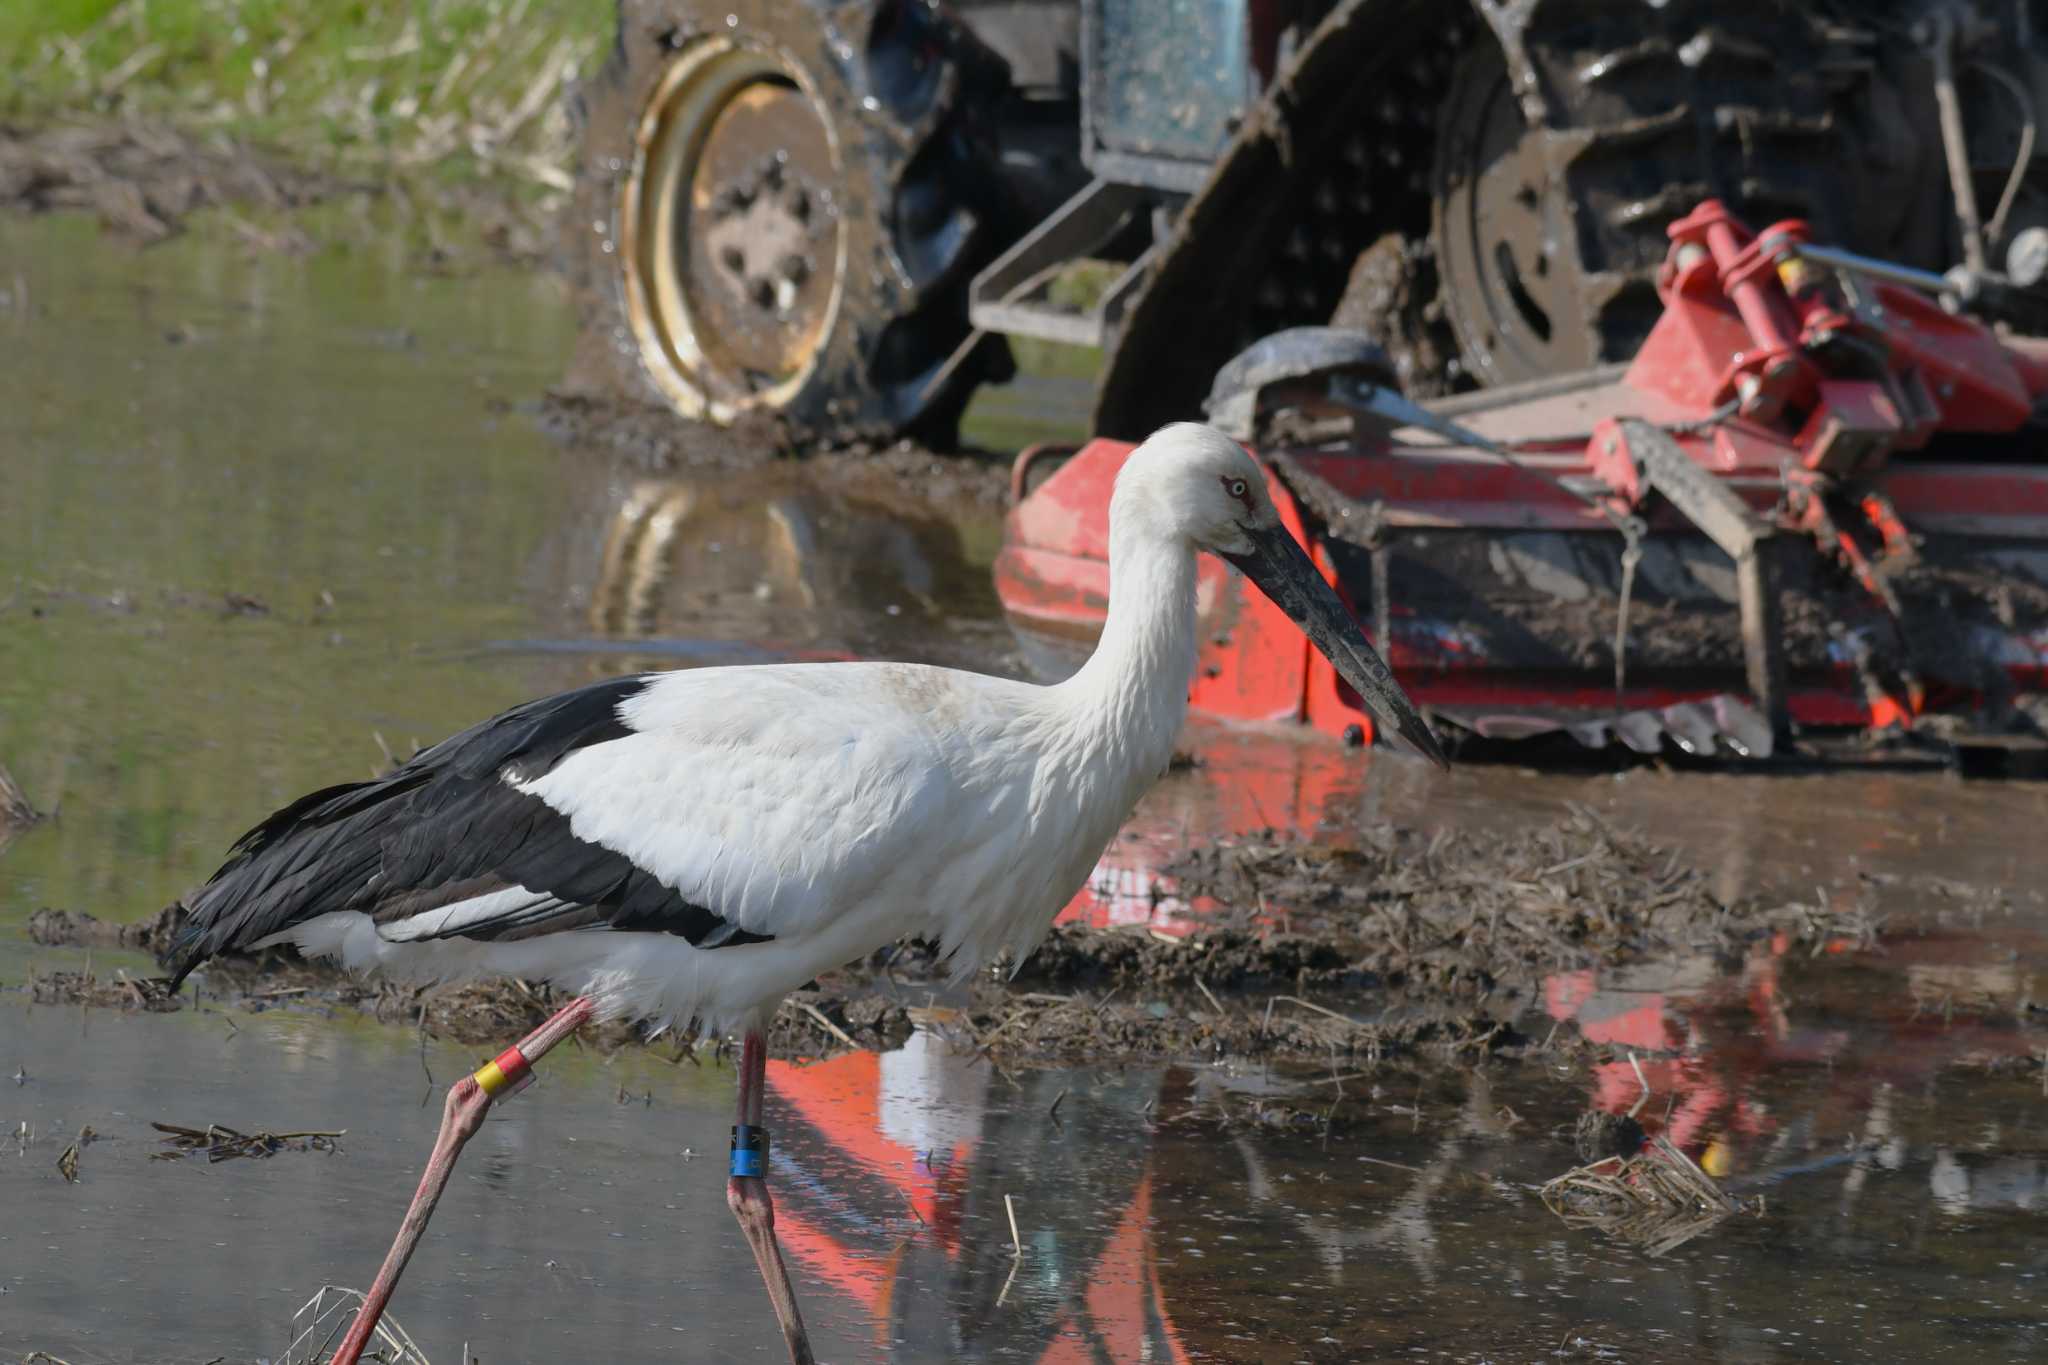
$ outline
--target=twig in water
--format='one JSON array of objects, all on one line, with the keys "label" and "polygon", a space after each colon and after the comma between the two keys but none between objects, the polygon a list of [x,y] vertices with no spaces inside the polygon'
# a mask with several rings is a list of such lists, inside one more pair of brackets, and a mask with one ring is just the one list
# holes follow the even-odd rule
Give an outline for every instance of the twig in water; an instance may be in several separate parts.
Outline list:
[{"label": "twig in water", "polygon": [[1003,1198],[1013,1240],[1013,1257],[1021,1257],[1022,1248],[1020,1235],[1014,1209],[1014,1201],[1013,1196],[1006,1193]]},{"label": "twig in water", "polygon": [[1059,1124],[1058,1112],[1069,1091],[1064,1087],[1050,1104],[1048,1111],[1048,1117],[1052,1118],[1055,1123]]},{"label": "twig in water", "polygon": [[418,1021],[418,1058],[426,1080],[426,1086],[421,1103],[422,1109],[433,1093],[435,1084],[426,1056],[427,1033],[425,1027],[425,1010],[422,1006]]},{"label": "twig in water", "polygon": [[1369,1071],[1358,1071],[1339,1075],[1334,1075],[1313,1080],[1308,1083],[1316,1085],[1333,1084],[1341,1084],[1346,1081],[1366,1078],[1374,1074]]},{"label": "twig in water", "polygon": [[1362,1022],[1299,997],[1284,995],[1273,996],[1269,1004],[1268,1016],[1270,1020],[1270,1010],[1272,1001],[1284,1001],[1321,1014],[1344,1023],[1356,1029],[1363,1029],[1368,1027]]},{"label": "twig in water", "polygon": [[1227,1017],[1227,1013],[1211,990],[1200,977],[1195,977],[1194,982],[1219,1017]]},{"label": "twig in water", "polygon": [[1012,1267],[999,1294],[996,1306],[999,1308],[1003,1306],[1021,1266],[1021,1256],[1015,1256],[1012,1263]]}]

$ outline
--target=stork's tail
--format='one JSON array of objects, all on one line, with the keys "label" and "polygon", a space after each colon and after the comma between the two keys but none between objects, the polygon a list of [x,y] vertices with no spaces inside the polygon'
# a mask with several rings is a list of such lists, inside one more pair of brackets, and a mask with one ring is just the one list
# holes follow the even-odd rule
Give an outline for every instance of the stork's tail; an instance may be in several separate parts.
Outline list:
[{"label": "stork's tail", "polygon": [[182,898],[171,905],[168,917],[172,924],[169,942],[159,951],[158,962],[169,974],[168,990],[175,993],[189,974],[210,955],[200,948],[204,937],[203,928],[197,923],[189,905]]}]

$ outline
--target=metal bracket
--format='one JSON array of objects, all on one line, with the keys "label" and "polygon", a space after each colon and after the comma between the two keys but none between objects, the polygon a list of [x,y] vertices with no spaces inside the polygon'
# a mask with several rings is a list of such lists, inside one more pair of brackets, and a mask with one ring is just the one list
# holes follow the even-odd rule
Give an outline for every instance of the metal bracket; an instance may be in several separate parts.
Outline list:
[{"label": "metal bracket", "polygon": [[1331,377],[1329,391],[1332,401],[1379,420],[1388,432],[1404,427],[1412,427],[1432,433],[1456,445],[1480,451],[1532,477],[1542,479],[1602,515],[1631,544],[1637,544],[1647,528],[1639,517],[1611,506],[1607,499],[1578,486],[1574,482],[1524,461],[1506,445],[1412,401],[1398,391],[1342,374]]},{"label": "metal bracket", "polygon": [[1788,734],[1787,685],[1777,557],[1780,542],[1775,527],[1759,519],[1729,487],[1691,459],[1668,433],[1640,419],[1622,418],[1617,424],[1632,457],[1642,469],[1645,482],[1659,492],[1735,562],[1747,684],[1774,737]]},{"label": "metal bracket", "polygon": [[1145,188],[1095,180],[973,278],[969,293],[969,316],[974,327],[982,331],[1034,337],[1060,344],[1103,347],[1120,329],[1126,307],[1148,272],[1159,248],[1155,242],[1107,288],[1090,313],[1079,313],[1051,306],[1042,295],[1060,269],[1108,241],[1156,197]]}]

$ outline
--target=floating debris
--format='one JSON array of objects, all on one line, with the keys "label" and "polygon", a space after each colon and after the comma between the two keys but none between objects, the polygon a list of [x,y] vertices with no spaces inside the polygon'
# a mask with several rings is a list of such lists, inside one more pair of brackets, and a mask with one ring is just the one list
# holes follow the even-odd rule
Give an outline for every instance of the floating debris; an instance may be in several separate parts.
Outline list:
[{"label": "floating debris", "polygon": [[160,1122],[152,1122],[151,1126],[167,1136],[161,1139],[173,1149],[156,1153],[154,1159],[174,1160],[204,1152],[210,1163],[240,1158],[265,1158],[285,1150],[332,1152],[340,1150],[335,1140],[345,1135],[348,1130],[310,1130],[280,1133],[264,1131],[246,1134],[220,1124],[210,1124],[204,1130]]},{"label": "floating debris", "polygon": [[77,1183],[79,1176],[79,1155],[82,1149],[97,1138],[96,1132],[89,1125],[81,1128],[77,1138],[65,1148],[58,1159],[57,1166],[67,1183]]},{"label": "floating debris", "polygon": [[[276,1365],[320,1365],[341,1333],[353,1321],[365,1298],[361,1290],[325,1284],[294,1314],[291,1341]],[[385,1365],[431,1365],[426,1355],[405,1330],[387,1313],[380,1319],[371,1340],[376,1345],[371,1358],[383,1361]]]},{"label": "floating debris", "polygon": [[1569,1227],[1595,1229],[1657,1257],[1689,1241],[1749,1206],[1724,1192],[1702,1169],[1661,1134],[1634,1157],[1612,1157],[1573,1169],[1547,1182],[1539,1191],[1544,1204]]}]

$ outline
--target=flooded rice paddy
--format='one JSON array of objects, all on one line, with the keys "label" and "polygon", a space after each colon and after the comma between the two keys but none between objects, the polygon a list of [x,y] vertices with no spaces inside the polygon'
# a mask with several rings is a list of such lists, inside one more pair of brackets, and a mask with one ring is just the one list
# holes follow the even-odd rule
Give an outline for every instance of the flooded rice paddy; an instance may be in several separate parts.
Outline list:
[{"label": "flooded rice paddy", "polygon": [[[274,807],[531,695],[626,669],[858,654],[1017,668],[988,580],[996,513],[924,506],[912,491],[851,493],[794,467],[652,479],[541,437],[530,412],[567,354],[574,323],[553,280],[505,270],[441,279],[374,231],[300,258],[199,234],[144,252],[108,247],[81,221],[0,222],[0,760],[50,818],[0,849],[0,1359],[43,1351],[71,1364],[280,1360],[298,1307],[325,1283],[362,1284],[381,1254],[438,1120],[440,1089],[476,1061],[471,1051],[292,994],[165,1015],[30,1004],[31,974],[153,972],[144,955],[31,945],[25,923],[43,905],[140,920],[207,875],[236,834]],[[1287,1070],[1193,1058],[1011,1072],[923,1030],[901,1049],[770,1064],[780,1232],[826,1361],[1980,1361],[2037,1358],[2048,1348],[2047,794],[2037,787],[1896,770],[1765,778],[1641,769],[1541,775],[1499,765],[1432,771],[1282,734],[1192,729],[1193,758],[1149,799],[1069,917],[1180,934],[1201,918],[1162,873],[1191,844],[1254,828],[1341,842],[1376,824],[1515,832],[1579,806],[1650,832],[1708,874],[1719,895],[1855,903],[1884,921],[1878,948],[1789,938],[1550,974],[1510,1025],[1527,1047]],[[434,1362],[775,1360],[781,1347],[722,1192],[730,1065],[658,1049],[559,1052],[474,1143],[392,1310]],[[1745,1206],[1664,1255],[1557,1218],[1537,1189],[1593,1155],[1589,1113],[1665,1136]],[[346,1130],[331,1146],[252,1159],[171,1158],[155,1122],[273,1132]],[[1080,392],[1043,382],[1035,420],[1054,425]],[[72,1184],[58,1157],[89,1126]]]}]

